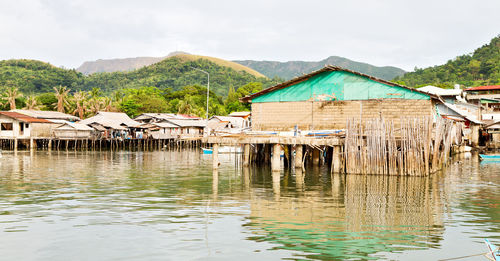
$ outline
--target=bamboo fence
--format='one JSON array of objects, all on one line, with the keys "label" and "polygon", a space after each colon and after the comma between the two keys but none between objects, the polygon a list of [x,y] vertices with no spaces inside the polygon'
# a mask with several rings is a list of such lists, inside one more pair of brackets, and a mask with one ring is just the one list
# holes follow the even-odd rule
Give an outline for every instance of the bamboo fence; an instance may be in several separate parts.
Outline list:
[{"label": "bamboo fence", "polygon": [[394,121],[387,121],[382,118],[362,122],[356,119],[348,119],[346,126],[346,136],[344,146],[344,172],[356,174],[403,175],[424,176],[441,169],[448,161],[452,144],[461,144],[461,132],[463,125],[446,119],[438,118],[435,123],[432,117],[424,117],[420,118],[401,118],[396,128]]}]

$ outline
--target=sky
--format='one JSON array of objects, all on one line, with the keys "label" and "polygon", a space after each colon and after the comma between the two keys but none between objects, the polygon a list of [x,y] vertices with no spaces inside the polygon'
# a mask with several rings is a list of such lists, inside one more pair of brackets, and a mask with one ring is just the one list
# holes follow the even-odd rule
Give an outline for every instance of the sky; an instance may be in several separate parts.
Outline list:
[{"label": "sky", "polygon": [[379,66],[395,66],[410,71],[416,66],[420,68],[442,64],[457,56],[470,53],[500,34],[500,0],[465,1],[423,0],[406,1],[402,0],[330,1],[306,0],[300,1],[254,0],[250,1],[228,0],[176,0],[140,0],[18,0],[14,1],[2,0],[0,4],[0,59],[36,59],[67,68],[76,68],[86,61],[104,59],[146,56],[162,57],[173,51],[182,51],[194,54],[212,56],[229,60],[264,60],[287,61],[293,60],[318,61],[334,55]]}]

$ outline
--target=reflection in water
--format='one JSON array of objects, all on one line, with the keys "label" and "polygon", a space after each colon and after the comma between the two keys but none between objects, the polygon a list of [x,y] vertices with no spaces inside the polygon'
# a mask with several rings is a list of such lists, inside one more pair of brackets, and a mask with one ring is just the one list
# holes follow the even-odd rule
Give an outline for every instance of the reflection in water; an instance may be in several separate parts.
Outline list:
[{"label": "reflection in water", "polygon": [[256,228],[256,236],[252,236],[252,240],[272,240],[286,248],[298,250],[311,254],[306,256],[312,258],[328,259],[337,258],[364,258],[368,255],[381,251],[392,251],[420,247],[432,247],[442,239],[443,229],[441,195],[433,195],[430,188],[431,178],[413,177],[387,177],[352,175],[334,175],[331,180],[331,190],[306,190],[302,197],[284,196],[279,201],[258,197],[252,198],[251,207],[251,222],[247,225]]},{"label": "reflection in water", "polygon": [[308,171],[296,170],[273,174],[269,167],[235,169],[234,156],[221,156],[221,165],[218,171],[212,171],[209,157],[196,151],[184,150],[172,152],[81,152],[71,151],[3,153],[0,164],[0,251],[7,260],[67,260],[86,252],[85,259],[161,259],[251,258],[272,259],[369,259],[373,258],[406,259],[410,256],[420,257],[421,253],[431,260],[448,257],[445,246],[450,245],[466,254],[476,253],[482,246],[481,239],[486,236],[498,245],[500,226],[500,164],[480,163],[476,157],[462,158],[445,172],[427,177],[412,177],[348,175],[330,175],[327,169],[317,167]]}]

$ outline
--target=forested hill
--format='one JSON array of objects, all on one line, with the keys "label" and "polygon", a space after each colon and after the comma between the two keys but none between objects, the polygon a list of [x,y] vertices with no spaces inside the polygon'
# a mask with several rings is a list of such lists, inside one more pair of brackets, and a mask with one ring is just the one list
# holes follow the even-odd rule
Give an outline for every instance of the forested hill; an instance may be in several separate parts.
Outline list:
[{"label": "forested hill", "polygon": [[265,75],[270,78],[277,76],[284,79],[289,79],[320,69],[326,65],[333,65],[356,71],[377,77],[386,80],[390,80],[405,73],[405,71],[399,68],[389,66],[379,67],[364,63],[354,61],[341,57],[335,56],[331,56],[326,59],[316,62],[294,61],[285,62],[269,61],[261,61],[245,60],[233,61],[235,62],[249,67]]},{"label": "forested hill", "polygon": [[427,85],[432,85],[451,88],[456,83],[467,86],[495,85],[500,84],[500,35],[491,40],[491,42],[477,49],[471,54],[459,56],[443,65],[435,66],[423,69],[416,68],[414,72],[410,72],[393,80],[409,86],[416,87]]},{"label": "forested hill", "polygon": [[136,88],[147,86],[162,89],[180,90],[184,86],[196,84],[205,86],[207,82],[207,75],[192,68],[197,68],[210,72],[210,89],[219,95],[227,95],[230,87],[237,88],[251,82],[261,82],[266,87],[276,83],[266,78],[254,76],[244,71],[237,71],[229,67],[219,65],[206,59],[184,60],[178,57],[171,57],[152,65],[128,72],[97,73],[86,76],[74,70],[62,69],[43,62],[31,60],[12,60],[0,61],[0,87],[17,87],[22,93],[37,93],[52,92],[54,86],[63,85],[74,91],[80,90],[87,91],[97,87],[105,93],[110,93],[117,89]]},{"label": "forested hill", "polygon": [[74,70],[63,69],[44,62],[33,60],[20,59],[18,60],[4,60],[0,61],[0,88],[5,87],[18,87],[22,92],[31,93],[39,93],[53,91],[53,87],[58,85],[69,86],[78,86],[82,84],[84,80],[84,78],[82,74]]},{"label": "forested hill", "polygon": [[85,62],[79,67],[76,70],[86,75],[101,72],[119,72],[117,71],[125,72],[135,70],[161,61],[171,57],[176,57],[184,61],[194,61],[200,59],[208,60],[218,65],[231,68],[237,71],[244,71],[257,77],[265,77],[264,75],[252,69],[237,63],[214,57],[207,56],[195,55],[183,52],[173,52],[164,57],[142,57],[118,59],[102,59],[95,61],[89,61]]}]

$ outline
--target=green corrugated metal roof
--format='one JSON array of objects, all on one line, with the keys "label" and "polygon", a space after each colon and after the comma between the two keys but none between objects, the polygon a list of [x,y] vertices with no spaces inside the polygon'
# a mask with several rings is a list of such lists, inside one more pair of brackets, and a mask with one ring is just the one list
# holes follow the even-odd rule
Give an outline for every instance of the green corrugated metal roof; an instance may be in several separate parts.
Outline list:
[{"label": "green corrugated metal roof", "polygon": [[349,71],[339,70],[325,70],[322,72],[318,73],[290,85],[263,93],[255,96],[250,100],[254,103],[265,102],[303,101],[311,100],[320,101],[328,101],[337,100],[341,101],[350,100],[361,100],[391,98],[426,100],[430,99],[430,95],[418,91],[407,87],[404,87],[384,81],[378,81],[378,79]]}]

